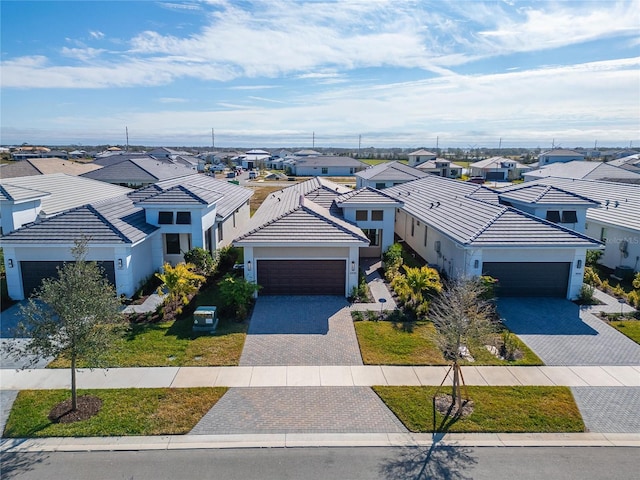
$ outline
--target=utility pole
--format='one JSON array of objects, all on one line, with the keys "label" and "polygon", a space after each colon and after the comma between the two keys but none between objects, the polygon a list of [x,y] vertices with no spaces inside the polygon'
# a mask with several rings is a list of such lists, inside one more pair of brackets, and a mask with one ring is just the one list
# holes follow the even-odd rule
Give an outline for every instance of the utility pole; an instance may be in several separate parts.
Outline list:
[{"label": "utility pole", "polygon": [[358,147],[358,159],[360,159],[361,155],[361,140],[362,136],[360,135],[359,134]]},{"label": "utility pole", "polygon": [[312,132],[312,148],[315,148],[315,132]]},{"label": "utility pole", "polygon": [[211,131],[212,141],[212,148],[215,149],[215,137],[214,130],[213,127]]},{"label": "utility pole", "polygon": [[126,125],[125,129],[126,137],[126,152],[128,152],[129,148],[129,141],[128,132],[128,128]]}]

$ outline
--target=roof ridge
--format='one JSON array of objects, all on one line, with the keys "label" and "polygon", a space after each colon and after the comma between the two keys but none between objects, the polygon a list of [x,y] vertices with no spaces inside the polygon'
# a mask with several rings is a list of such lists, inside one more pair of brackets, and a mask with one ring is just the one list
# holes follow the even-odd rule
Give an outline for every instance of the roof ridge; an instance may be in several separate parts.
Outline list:
[{"label": "roof ridge", "polygon": [[537,202],[540,200],[548,193],[552,190],[553,187],[548,185],[543,185],[544,188],[543,188],[541,193],[536,197],[535,198],[535,202]]},{"label": "roof ridge", "polygon": [[[469,238],[468,243],[472,242],[476,239],[490,227],[494,223],[509,209],[506,207],[502,207],[499,212],[498,212],[487,222],[480,228],[476,232],[476,233]],[[491,204],[494,205],[496,204]]]},{"label": "roof ridge", "polygon": [[128,237],[119,229],[109,220],[94,206],[94,205],[90,204],[85,206],[91,210],[94,214],[98,216],[102,222],[116,234],[126,242],[129,243],[133,243],[131,239]]},{"label": "roof ridge", "polygon": [[304,210],[311,214],[328,222],[343,232],[355,237],[359,236],[355,232],[348,230],[345,226],[340,224],[337,220],[339,220],[355,227],[358,228],[357,225],[354,225],[347,221],[348,220],[339,219],[330,214],[329,210],[328,210],[314,202],[309,201],[314,205],[329,212],[329,216],[322,215],[311,207],[305,204],[299,206]]}]

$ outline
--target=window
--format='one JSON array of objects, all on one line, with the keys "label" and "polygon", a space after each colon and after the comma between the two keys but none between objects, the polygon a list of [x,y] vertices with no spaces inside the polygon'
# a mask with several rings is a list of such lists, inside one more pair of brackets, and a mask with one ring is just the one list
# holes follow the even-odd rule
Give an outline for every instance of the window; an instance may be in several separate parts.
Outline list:
[{"label": "window", "polygon": [[383,221],[384,215],[382,210],[373,210],[372,213],[372,221]]},{"label": "window", "polygon": [[166,244],[166,253],[171,255],[176,254],[180,254],[180,238],[179,234],[165,234]]},{"label": "window", "polygon": [[414,236],[415,230],[415,220],[413,217],[411,220],[411,236]]},{"label": "window", "polygon": [[550,221],[551,222],[556,223],[560,222],[560,212],[558,211],[548,210],[546,216],[546,220]]},{"label": "window", "polygon": [[223,227],[222,223],[218,223],[217,228],[218,242],[222,241],[223,239]]},{"label": "window", "polygon": [[577,216],[576,211],[563,211],[562,214],[562,223],[570,223],[574,224],[577,223]]},{"label": "window", "polygon": [[173,224],[173,212],[160,211],[158,215],[158,224]]},{"label": "window", "polygon": [[328,174],[328,168],[326,167],[322,167],[322,171],[321,169],[322,174]]},{"label": "window", "polygon": [[364,210],[356,210],[356,221],[367,221],[368,219],[368,211]]},{"label": "window", "polygon": [[375,186],[376,189],[384,189],[386,185],[384,182],[379,182],[381,183],[376,183]]},{"label": "window", "polygon": [[379,230],[377,229],[365,229],[363,231],[369,240],[370,242],[370,246],[379,246]]},{"label": "window", "polygon": [[191,212],[186,211],[188,212],[177,212],[176,217],[176,224],[191,224]]},{"label": "window", "polygon": [[354,174],[355,172],[355,168],[350,168],[350,174]]},{"label": "window", "polygon": [[601,228],[600,241],[601,241],[606,243],[607,237],[607,229],[604,227]]},{"label": "window", "polygon": [[232,216],[233,226],[235,229],[236,227],[236,212],[234,212]]},{"label": "window", "polygon": [[428,228],[425,224],[424,233],[424,244],[425,248],[427,246],[428,232]]}]

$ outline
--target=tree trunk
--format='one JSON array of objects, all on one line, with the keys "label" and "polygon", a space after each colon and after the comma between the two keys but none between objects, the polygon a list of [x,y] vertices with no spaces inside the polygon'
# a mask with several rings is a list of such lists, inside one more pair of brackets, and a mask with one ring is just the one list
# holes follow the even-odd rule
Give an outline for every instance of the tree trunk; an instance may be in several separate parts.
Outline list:
[{"label": "tree trunk", "polygon": [[457,411],[459,411],[461,407],[461,394],[459,365],[456,360],[453,365],[453,400],[456,406]]},{"label": "tree trunk", "polygon": [[76,376],[76,359],[75,355],[72,355],[71,360],[71,383],[72,405],[72,411],[77,410],[77,399]]}]

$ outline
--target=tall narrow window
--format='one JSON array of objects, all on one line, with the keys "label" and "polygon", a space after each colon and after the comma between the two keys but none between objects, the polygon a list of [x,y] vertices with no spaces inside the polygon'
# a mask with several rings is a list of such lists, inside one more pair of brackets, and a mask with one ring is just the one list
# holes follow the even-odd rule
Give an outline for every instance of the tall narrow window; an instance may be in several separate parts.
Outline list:
[{"label": "tall narrow window", "polygon": [[424,244],[425,248],[427,246],[428,232],[428,228],[425,224],[424,233]]},{"label": "tall narrow window", "polygon": [[604,227],[601,228],[600,241],[601,241],[606,243],[607,237],[607,229]]},{"label": "tall narrow window", "polygon": [[179,234],[174,234],[170,233],[165,235],[166,245],[166,253],[171,255],[176,254],[180,254],[180,238]]},{"label": "tall narrow window", "polygon": [[377,229],[364,229],[363,231],[369,240],[370,242],[370,246],[379,246],[379,230]]},{"label": "tall narrow window", "polygon": [[415,220],[412,216],[411,223],[411,236],[414,236],[415,232]]},{"label": "tall narrow window", "polygon": [[218,223],[217,228],[218,243],[219,241],[220,243],[223,239],[223,227],[222,223]]}]

